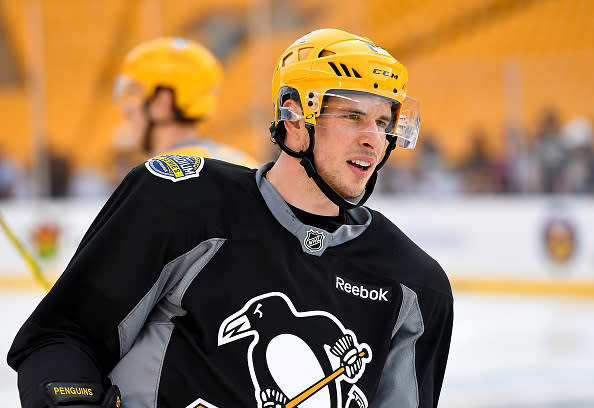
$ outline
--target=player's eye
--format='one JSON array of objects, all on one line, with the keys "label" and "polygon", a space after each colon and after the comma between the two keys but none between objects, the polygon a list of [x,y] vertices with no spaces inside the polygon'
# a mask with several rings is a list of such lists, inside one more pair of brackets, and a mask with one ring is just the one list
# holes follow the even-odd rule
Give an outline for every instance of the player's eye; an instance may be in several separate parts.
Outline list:
[{"label": "player's eye", "polygon": [[388,122],[384,120],[378,120],[377,119],[376,124],[378,128],[379,129],[384,130],[388,128],[389,122]]},{"label": "player's eye", "polygon": [[253,313],[254,314],[261,318],[263,317],[263,312],[261,311],[262,305],[261,303],[258,303]]},{"label": "player's eye", "polygon": [[359,114],[353,113],[348,113],[341,116],[345,119],[346,119],[354,121],[357,121],[361,119],[361,117]]}]

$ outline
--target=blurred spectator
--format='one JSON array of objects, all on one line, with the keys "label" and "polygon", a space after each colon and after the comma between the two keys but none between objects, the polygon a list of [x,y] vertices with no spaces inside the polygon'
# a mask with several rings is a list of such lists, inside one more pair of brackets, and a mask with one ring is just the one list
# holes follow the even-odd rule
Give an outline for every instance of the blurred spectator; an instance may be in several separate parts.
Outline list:
[{"label": "blurred spectator", "polygon": [[563,191],[563,169],[567,155],[561,137],[558,115],[556,111],[548,109],[544,112],[540,122],[536,137],[542,177],[542,187],[544,193],[558,193]]},{"label": "blurred spectator", "polygon": [[0,199],[7,198],[15,198],[19,199],[24,198],[30,198],[32,194],[33,188],[32,180],[27,173],[25,167],[12,157],[3,153],[0,149]]},{"label": "blurred spectator", "polygon": [[592,128],[587,119],[580,117],[576,117],[566,124],[561,131],[562,141],[567,155],[566,164],[562,175],[563,191],[570,193],[594,193],[594,156],[592,142]]},{"label": "blurred spectator", "polygon": [[391,194],[395,193],[400,194],[410,194],[411,192],[414,181],[414,177],[412,169],[388,162],[389,163],[378,172],[378,179],[375,189],[377,193],[382,193]]},{"label": "blurred spectator", "polygon": [[0,199],[9,198],[14,196],[18,187],[17,184],[19,182],[21,170],[18,165],[13,159],[6,155],[0,150]]},{"label": "blurred spectator", "polygon": [[414,173],[417,175],[417,182],[414,189],[415,193],[436,196],[450,196],[461,192],[461,186],[460,179],[447,164],[443,158],[441,153],[438,149],[438,145],[433,141],[437,139],[430,133],[425,133],[425,139],[420,144],[420,154],[418,160],[413,168]]},{"label": "blurred spectator", "polygon": [[486,146],[486,133],[482,127],[476,127],[473,131],[470,139],[471,147],[471,151],[469,156],[459,169],[462,176],[465,193],[493,193],[502,191],[503,177],[502,166],[490,160]]},{"label": "blurred spectator", "polygon": [[389,193],[412,194],[418,194],[436,196],[450,196],[460,193],[461,187],[459,178],[449,167],[443,158],[434,140],[436,139],[432,133],[425,131],[419,141],[416,147],[419,152],[418,158],[411,168],[405,168],[392,165],[386,167],[379,172],[381,191]]},{"label": "blurred spectator", "polygon": [[471,136],[471,151],[467,159],[454,172],[440,154],[436,141],[440,139],[427,132],[420,138],[417,148],[420,152],[414,164],[409,167],[387,166],[379,174],[378,189],[384,193],[417,194],[436,196],[445,196],[462,193],[477,194],[485,193],[548,194],[594,194],[594,137],[591,123],[583,117],[576,117],[561,128],[556,112],[549,110],[544,112],[535,138],[527,138],[519,129],[511,127],[506,130],[506,153],[501,157],[494,158],[488,154],[486,146],[487,137],[483,128],[477,125]]},{"label": "blurred spectator", "polygon": [[62,198],[67,196],[69,191],[69,185],[71,177],[71,166],[67,157],[56,154],[57,153],[50,152],[49,161],[49,196],[53,198]]},{"label": "blurred spectator", "polygon": [[506,134],[507,156],[507,163],[508,191],[512,193],[531,194],[540,193],[542,190],[542,180],[540,162],[535,140],[527,140],[525,136],[516,128],[509,128]]},{"label": "blurred spectator", "polygon": [[107,198],[113,191],[113,186],[101,173],[94,169],[87,166],[76,170],[72,175],[69,185],[68,195],[75,198],[83,198],[87,199],[98,198]]}]

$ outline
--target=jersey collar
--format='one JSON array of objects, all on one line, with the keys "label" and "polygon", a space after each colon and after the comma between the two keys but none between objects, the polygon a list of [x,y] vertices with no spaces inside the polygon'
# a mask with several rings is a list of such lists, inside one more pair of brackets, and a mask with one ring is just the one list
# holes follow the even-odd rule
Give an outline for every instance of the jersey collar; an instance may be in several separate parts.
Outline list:
[{"label": "jersey collar", "polygon": [[304,224],[296,217],[287,204],[277,191],[272,185],[264,176],[269,169],[273,166],[274,162],[269,162],[260,167],[256,173],[256,182],[260,192],[272,214],[282,226],[298,239],[301,245],[303,252],[317,256],[321,256],[327,248],[337,246],[356,238],[364,232],[370,224],[372,219],[370,211],[364,207],[358,207],[347,211],[349,215],[357,224],[353,225],[342,225],[336,231],[332,233],[311,225]]}]

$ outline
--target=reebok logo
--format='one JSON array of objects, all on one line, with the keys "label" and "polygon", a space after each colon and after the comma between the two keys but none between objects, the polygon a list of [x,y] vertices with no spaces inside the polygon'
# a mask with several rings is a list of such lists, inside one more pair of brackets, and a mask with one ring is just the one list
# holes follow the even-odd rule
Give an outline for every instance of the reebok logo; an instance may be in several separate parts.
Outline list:
[{"label": "reebok logo", "polygon": [[349,280],[335,275],[335,288],[345,293],[367,301],[388,302],[391,300],[391,288],[387,288],[371,285],[366,285]]}]

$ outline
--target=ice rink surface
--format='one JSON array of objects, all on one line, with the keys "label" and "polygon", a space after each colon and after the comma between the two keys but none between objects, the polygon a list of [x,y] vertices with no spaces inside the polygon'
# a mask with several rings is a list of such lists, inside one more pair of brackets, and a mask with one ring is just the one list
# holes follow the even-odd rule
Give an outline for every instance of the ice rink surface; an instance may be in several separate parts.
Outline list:
[{"label": "ice rink surface", "polygon": [[[444,408],[594,408],[594,299],[580,299],[513,296],[498,296],[455,293],[455,316],[451,352],[439,406]],[[42,297],[42,292],[21,292],[7,291],[0,293],[0,317],[4,327],[1,345],[3,359],[0,371],[0,400],[4,408],[20,407],[16,385],[16,375],[6,364],[6,353],[18,329]]]}]

